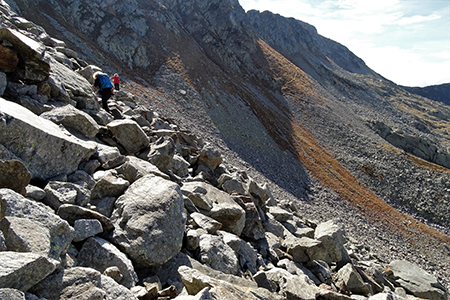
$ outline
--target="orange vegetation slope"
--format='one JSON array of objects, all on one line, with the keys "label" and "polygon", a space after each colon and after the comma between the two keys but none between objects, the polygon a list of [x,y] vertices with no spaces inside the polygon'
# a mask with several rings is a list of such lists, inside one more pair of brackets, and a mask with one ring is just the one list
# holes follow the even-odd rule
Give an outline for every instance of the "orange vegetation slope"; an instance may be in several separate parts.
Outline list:
[{"label": "orange vegetation slope", "polygon": [[[352,174],[335,159],[333,154],[326,150],[312,135],[301,122],[289,113],[284,105],[279,102],[278,113],[267,107],[262,108],[256,105],[255,112],[271,133],[272,137],[282,146],[293,152],[314,177],[320,180],[323,185],[331,189],[360,210],[369,219],[384,226],[400,235],[413,246],[420,247],[420,244],[429,243],[433,245],[444,243],[450,243],[450,237],[400,212],[389,205],[356,179]],[[261,40],[260,45],[265,54],[274,74],[281,76],[286,85],[284,92],[299,101],[313,97],[322,103],[320,92],[316,92],[314,87],[305,73],[275,51]]]}]

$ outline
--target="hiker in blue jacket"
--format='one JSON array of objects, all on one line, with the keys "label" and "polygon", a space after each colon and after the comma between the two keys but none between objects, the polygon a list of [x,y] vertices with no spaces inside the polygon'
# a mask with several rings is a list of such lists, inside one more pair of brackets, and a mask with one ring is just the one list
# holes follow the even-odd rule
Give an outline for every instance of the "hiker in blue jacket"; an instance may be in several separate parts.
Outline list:
[{"label": "hiker in blue jacket", "polygon": [[95,79],[94,86],[94,87],[98,87],[102,100],[102,105],[105,110],[109,113],[110,113],[110,111],[107,102],[109,100],[112,95],[112,85],[109,77],[107,74],[100,72],[95,72],[93,75],[94,81]]}]

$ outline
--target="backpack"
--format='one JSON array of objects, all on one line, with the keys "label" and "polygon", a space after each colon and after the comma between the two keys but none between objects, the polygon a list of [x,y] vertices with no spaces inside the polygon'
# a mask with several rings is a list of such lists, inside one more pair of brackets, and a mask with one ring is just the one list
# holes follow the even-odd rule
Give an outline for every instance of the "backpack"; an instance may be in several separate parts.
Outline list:
[{"label": "backpack", "polygon": [[109,78],[106,74],[98,74],[97,78],[99,79],[100,87],[101,90],[110,88],[111,90],[112,86],[111,82]]}]

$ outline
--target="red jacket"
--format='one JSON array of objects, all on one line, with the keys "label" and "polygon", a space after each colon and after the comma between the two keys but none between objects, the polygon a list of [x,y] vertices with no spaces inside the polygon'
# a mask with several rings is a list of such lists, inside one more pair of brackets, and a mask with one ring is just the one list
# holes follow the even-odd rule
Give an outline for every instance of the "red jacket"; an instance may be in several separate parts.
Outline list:
[{"label": "red jacket", "polygon": [[109,79],[113,79],[113,82],[116,83],[120,83],[120,81],[119,76],[114,76]]}]

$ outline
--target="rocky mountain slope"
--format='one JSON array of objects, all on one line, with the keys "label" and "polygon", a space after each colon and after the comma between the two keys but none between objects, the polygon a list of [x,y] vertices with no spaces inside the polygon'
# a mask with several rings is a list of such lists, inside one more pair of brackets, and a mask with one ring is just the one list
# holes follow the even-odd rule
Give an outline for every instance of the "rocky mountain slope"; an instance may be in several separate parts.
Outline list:
[{"label": "rocky mountain slope", "polygon": [[[2,262],[13,261],[22,266],[4,278],[5,285],[49,299],[73,293],[80,277],[92,297],[132,297],[127,290],[132,288],[135,295],[150,293],[155,273],[168,291],[160,291],[159,298],[174,297],[184,288],[198,299],[221,299],[231,292],[253,299],[305,299],[378,294],[385,286],[395,292],[395,285],[418,297],[444,299],[443,286],[418,269],[419,278],[427,279],[419,292],[398,282],[407,281],[398,269],[416,269],[405,262],[394,262],[382,269],[394,259],[409,259],[448,285],[450,254],[448,191],[450,187],[448,144],[448,107],[412,94],[382,78],[342,46],[317,35],[311,26],[268,13],[244,12],[237,1],[135,1],[112,3],[101,1],[7,1],[9,5],[27,19],[15,15],[2,0],[1,69],[3,98],[2,109],[2,160],[6,160],[4,181],[12,175],[24,178],[18,186],[7,185],[28,198],[5,189],[1,190],[4,245]],[[88,62],[122,75],[124,92],[116,94],[116,107],[126,119],[113,121],[99,106],[89,82],[95,69]],[[11,283],[38,264],[43,274],[31,276],[21,286]],[[241,284],[245,289],[235,288],[239,279],[223,275],[232,274],[251,279]],[[354,239],[344,249],[342,228]],[[331,232],[332,247],[328,249],[322,231]],[[267,28],[268,21],[292,33],[282,36],[276,26]],[[342,272],[359,282],[350,288]],[[305,294],[293,288],[306,282]],[[27,229],[35,227],[41,233],[27,234]],[[195,261],[221,272],[214,272]]]},{"label": "rocky mountain slope", "polygon": [[446,83],[448,84],[443,84],[424,87],[423,88],[419,87],[403,87],[403,88],[411,93],[413,93],[424,97],[450,105],[450,83]]}]

